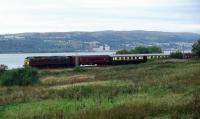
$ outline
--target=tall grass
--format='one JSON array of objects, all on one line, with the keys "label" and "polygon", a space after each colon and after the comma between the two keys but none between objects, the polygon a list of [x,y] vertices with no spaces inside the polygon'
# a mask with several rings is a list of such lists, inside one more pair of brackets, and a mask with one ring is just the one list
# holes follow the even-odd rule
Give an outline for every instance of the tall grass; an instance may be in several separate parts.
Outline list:
[{"label": "tall grass", "polygon": [[[40,71],[41,84],[24,87],[13,86],[15,87],[0,87],[0,118],[5,119],[14,119],[18,118],[23,119],[102,119],[128,119],[159,118],[170,119],[185,118],[185,119],[189,118],[198,119],[199,115],[199,106],[200,102],[199,98],[200,80],[200,61],[182,62],[168,62],[161,61],[157,62],[151,62],[146,64],[97,68],[86,68],[84,72],[75,72],[72,70],[46,71]],[[80,79],[87,74],[89,76],[84,78],[84,82],[75,81],[71,82],[72,77],[76,77],[76,79]],[[54,84],[58,79],[60,79],[58,84]],[[54,77],[50,80],[46,80],[50,77]],[[48,72],[48,75],[44,74]]]}]

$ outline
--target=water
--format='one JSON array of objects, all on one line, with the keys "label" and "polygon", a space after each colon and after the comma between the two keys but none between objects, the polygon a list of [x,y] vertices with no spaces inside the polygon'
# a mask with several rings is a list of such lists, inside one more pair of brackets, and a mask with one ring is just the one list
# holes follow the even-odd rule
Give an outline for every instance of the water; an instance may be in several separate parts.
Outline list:
[{"label": "water", "polygon": [[17,54],[0,54],[0,64],[2,64],[7,65],[9,69],[16,68],[18,68],[23,67],[24,61],[25,58],[29,56],[64,56],[79,55],[110,55],[115,53],[113,52],[79,52],[77,53],[33,53]]}]

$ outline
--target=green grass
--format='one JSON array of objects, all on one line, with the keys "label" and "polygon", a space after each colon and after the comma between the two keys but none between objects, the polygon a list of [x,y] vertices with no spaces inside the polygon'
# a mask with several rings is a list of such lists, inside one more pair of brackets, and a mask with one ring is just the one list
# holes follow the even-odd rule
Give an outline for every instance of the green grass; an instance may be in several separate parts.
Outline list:
[{"label": "green grass", "polygon": [[72,69],[46,70],[41,70],[39,76],[40,74],[41,83],[37,85],[25,87],[0,87],[0,119],[77,119],[142,119],[146,118],[151,119],[187,119],[194,118],[198,119],[200,116],[200,93],[199,95],[200,87],[200,61],[196,60],[188,61],[160,60],[162,61],[152,61],[145,64],[116,66],[111,67],[93,68],[85,68],[83,72],[77,72]]}]

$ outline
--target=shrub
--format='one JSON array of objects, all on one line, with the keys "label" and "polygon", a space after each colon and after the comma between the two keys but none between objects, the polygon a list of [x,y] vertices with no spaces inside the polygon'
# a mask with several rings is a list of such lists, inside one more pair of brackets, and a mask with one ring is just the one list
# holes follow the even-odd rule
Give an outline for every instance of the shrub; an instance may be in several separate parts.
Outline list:
[{"label": "shrub", "polygon": [[0,80],[0,84],[4,86],[12,86],[16,85],[21,86],[25,86],[33,84],[38,82],[39,80],[38,74],[38,70],[34,68],[21,68],[19,69],[15,69],[6,71],[1,75]]},{"label": "shrub", "polygon": [[178,51],[176,52],[170,53],[170,57],[173,58],[179,59],[183,59],[183,53]]},{"label": "shrub", "polygon": [[78,66],[74,66],[76,67],[72,70],[75,72],[84,72],[85,71],[82,67]]}]

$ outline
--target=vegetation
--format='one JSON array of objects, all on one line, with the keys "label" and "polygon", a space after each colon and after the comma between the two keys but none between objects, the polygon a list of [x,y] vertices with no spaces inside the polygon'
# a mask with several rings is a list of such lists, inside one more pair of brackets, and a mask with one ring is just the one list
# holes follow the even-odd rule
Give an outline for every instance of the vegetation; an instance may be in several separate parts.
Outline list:
[{"label": "vegetation", "polygon": [[41,80],[41,84],[24,87],[0,87],[0,119],[145,119],[198,119],[200,114],[200,93],[199,95],[200,87],[200,60],[185,61],[181,60],[161,60],[159,61],[152,61],[145,64],[107,67],[95,68],[85,68],[85,72],[75,72],[74,69],[69,69],[43,70],[39,71],[39,76]]},{"label": "vegetation", "polygon": [[196,56],[200,57],[200,40],[199,40],[195,43],[194,44],[192,47],[192,51]]},{"label": "vegetation", "polygon": [[4,72],[5,72],[8,67],[4,65],[0,65],[0,78],[1,76]]},{"label": "vegetation", "polygon": [[139,46],[141,47],[137,47],[133,49],[129,50],[123,50],[117,51],[116,55],[117,54],[147,54],[158,53],[162,53],[162,49],[160,47],[156,46],[145,47]]},{"label": "vegetation", "polygon": [[72,71],[77,72],[84,72],[85,71],[82,67],[78,66],[75,66],[74,70]]},{"label": "vegetation", "polygon": [[179,59],[183,59],[183,53],[178,51],[176,52],[174,52],[170,53],[170,57],[173,58]]},{"label": "vegetation", "polygon": [[1,74],[0,80],[0,84],[4,86],[12,86],[16,85],[21,86],[25,86],[33,84],[38,82],[39,80],[38,73],[37,69],[31,68],[22,68],[20,69],[16,69],[5,71]]}]

